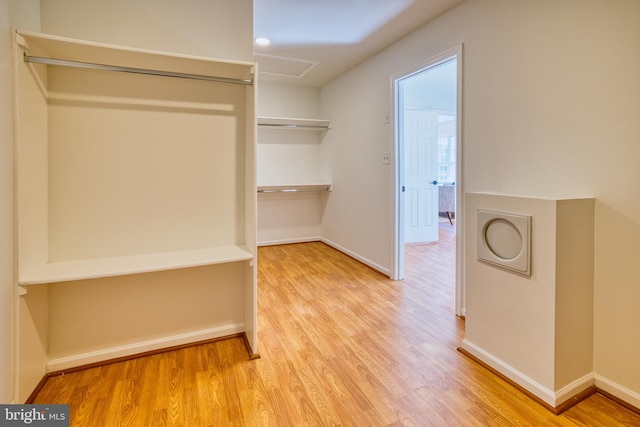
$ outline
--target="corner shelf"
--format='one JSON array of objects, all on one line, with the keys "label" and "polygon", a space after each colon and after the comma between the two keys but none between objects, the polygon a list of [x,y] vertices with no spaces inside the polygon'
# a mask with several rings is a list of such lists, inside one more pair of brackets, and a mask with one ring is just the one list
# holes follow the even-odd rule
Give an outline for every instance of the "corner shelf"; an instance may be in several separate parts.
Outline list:
[{"label": "corner shelf", "polygon": [[275,117],[259,117],[257,122],[259,127],[276,129],[299,130],[308,130],[319,131],[326,130],[331,128],[331,121],[322,119],[285,118]]}]

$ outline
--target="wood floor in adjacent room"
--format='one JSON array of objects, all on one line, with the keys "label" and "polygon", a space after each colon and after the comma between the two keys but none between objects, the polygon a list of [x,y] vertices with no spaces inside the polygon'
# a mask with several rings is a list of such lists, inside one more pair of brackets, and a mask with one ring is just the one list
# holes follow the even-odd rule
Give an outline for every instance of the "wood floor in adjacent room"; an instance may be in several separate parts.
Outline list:
[{"label": "wood floor in adjacent room", "polygon": [[640,417],[597,393],[557,417],[514,388],[455,350],[464,334],[464,322],[454,315],[453,255],[454,245],[453,228],[447,223],[441,226],[441,244],[407,245],[406,280],[396,282],[319,242],[259,248],[259,334],[261,359],[250,361],[240,337],[50,378],[34,403],[70,403],[72,426],[216,426],[364,426],[640,426]]}]

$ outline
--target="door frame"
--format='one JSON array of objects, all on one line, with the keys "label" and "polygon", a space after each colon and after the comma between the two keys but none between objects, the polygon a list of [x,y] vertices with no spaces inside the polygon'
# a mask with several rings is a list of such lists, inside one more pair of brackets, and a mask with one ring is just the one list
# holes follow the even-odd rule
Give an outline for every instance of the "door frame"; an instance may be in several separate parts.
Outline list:
[{"label": "door frame", "polygon": [[462,130],[462,44],[459,44],[391,76],[393,108],[391,113],[394,151],[392,169],[394,184],[392,193],[393,219],[393,240],[391,275],[392,280],[400,280],[404,278],[404,195],[402,191],[404,175],[404,154],[401,135],[402,127],[401,114],[399,110],[400,104],[399,81],[455,58],[457,62],[456,137],[457,150],[456,157],[456,218],[455,227],[456,233],[455,288],[455,313],[459,316],[465,317],[465,307],[464,230],[464,186],[462,160],[463,145]]}]

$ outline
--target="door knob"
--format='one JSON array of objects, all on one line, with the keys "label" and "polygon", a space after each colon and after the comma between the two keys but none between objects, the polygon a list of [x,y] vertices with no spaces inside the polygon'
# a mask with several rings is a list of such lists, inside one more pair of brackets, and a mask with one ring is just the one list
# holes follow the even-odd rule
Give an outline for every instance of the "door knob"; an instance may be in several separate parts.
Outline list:
[{"label": "door knob", "polygon": [[435,180],[431,182],[433,185],[437,185],[438,183],[439,182]]}]

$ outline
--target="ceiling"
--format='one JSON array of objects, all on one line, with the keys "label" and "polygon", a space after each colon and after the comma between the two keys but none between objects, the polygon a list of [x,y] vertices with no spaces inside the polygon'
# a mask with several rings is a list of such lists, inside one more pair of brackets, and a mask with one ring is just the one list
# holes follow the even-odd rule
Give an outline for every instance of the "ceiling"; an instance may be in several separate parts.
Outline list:
[{"label": "ceiling", "polygon": [[312,86],[321,86],[440,15],[460,4],[464,0],[254,0],[254,37],[267,37],[271,42],[267,47],[254,45],[254,52],[261,78],[275,81]]}]

